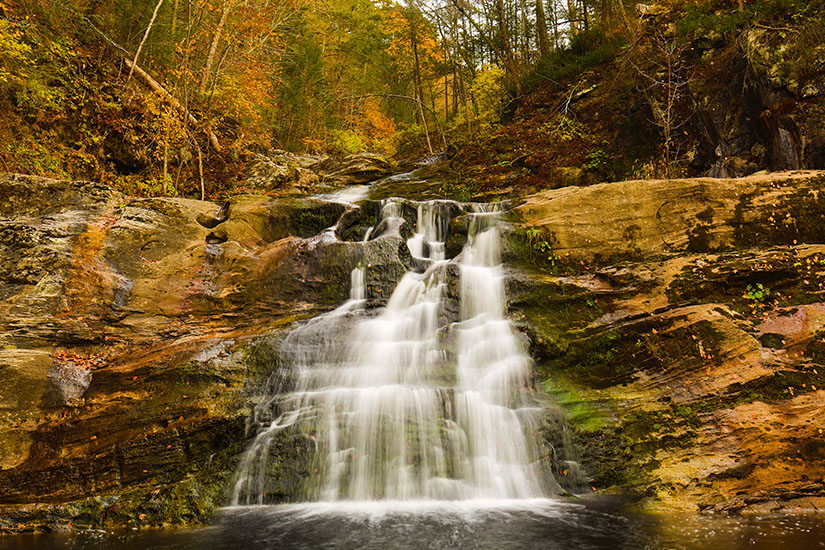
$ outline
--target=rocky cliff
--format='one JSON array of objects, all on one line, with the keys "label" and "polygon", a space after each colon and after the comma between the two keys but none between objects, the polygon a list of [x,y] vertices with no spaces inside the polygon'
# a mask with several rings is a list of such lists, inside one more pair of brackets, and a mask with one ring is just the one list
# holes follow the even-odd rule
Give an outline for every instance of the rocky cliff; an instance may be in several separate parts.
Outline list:
[{"label": "rocky cliff", "polygon": [[513,212],[519,228],[514,253],[527,272],[512,279],[512,308],[530,334],[539,375],[571,416],[585,470],[592,476],[594,487],[634,495],[655,508],[760,512],[800,508],[816,510],[825,506],[825,436],[821,419],[825,409],[825,293],[824,173],[818,172],[759,175],[741,179],[705,179],[630,181],[548,191],[531,196]]},{"label": "rocky cliff", "polygon": [[[310,199],[274,199],[258,195],[240,195],[223,204],[177,199],[131,199],[99,184],[5,175],[0,185],[0,530],[29,530],[95,526],[146,525],[200,521],[225,500],[232,473],[247,437],[246,422],[261,385],[278,365],[277,344],[286,326],[342,303],[348,295],[350,269],[366,263],[368,299],[381,305],[411,261],[402,237],[408,227],[360,243],[364,230],[375,222],[374,203],[349,206]],[[621,493],[654,506],[679,509],[750,510],[825,506],[825,446],[820,419],[825,407],[825,266],[825,173],[807,172],[724,180],[699,179],[622,182],[545,191],[528,197],[511,212],[513,226],[508,247],[510,313],[530,337],[537,378],[567,417],[546,433],[561,479],[569,474],[563,463],[581,462],[595,491]],[[449,254],[458,253],[467,219],[459,214],[450,226]]]},{"label": "rocky cliff", "polygon": [[386,296],[406,269],[404,241],[391,235],[363,243],[349,242],[323,230],[334,225],[341,234],[356,231],[361,210],[309,199],[273,200],[263,196],[239,196],[223,204],[177,199],[131,199],[96,183],[60,181],[26,176],[4,175],[0,181],[0,458],[0,530],[195,522],[223,501],[231,473],[246,437],[245,424],[258,386],[276,366],[275,348],[280,328],[341,303],[348,296],[350,271],[358,261],[375,266],[367,286],[372,297]]}]

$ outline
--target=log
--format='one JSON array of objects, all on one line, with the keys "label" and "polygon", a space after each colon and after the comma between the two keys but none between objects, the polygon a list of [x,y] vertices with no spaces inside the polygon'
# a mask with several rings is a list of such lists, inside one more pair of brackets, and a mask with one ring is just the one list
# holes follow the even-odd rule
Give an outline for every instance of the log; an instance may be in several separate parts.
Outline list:
[{"label": "log", "polygon": [[[194,126],[199,127],[201,126],[197,119],[169,92],[163,86],[131,60],[124,56],[124,61],[131,71],[144,81],[150,88],[164,98],[167,103],[168,103],[190,122]],[[211,130],[204,128],[205,132],[207,133],[210,144],[215,151],[220,153],[222,149],[215,134]]]}]

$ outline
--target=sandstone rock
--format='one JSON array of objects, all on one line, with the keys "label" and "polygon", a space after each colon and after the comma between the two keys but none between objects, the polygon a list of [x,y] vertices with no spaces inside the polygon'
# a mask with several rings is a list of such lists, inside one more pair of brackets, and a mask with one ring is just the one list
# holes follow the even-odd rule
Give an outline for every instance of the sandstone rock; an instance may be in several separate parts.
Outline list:
[{"label": "sandstone rock", "polygon": [[98,184],[6,175],[0,181],[0,431],[0,531],[25,523],[27,528],[52,530],[73,522],[76,527],[131,526],[141,514],[145,524],[202,521],[214,507],[225,502],[225,489],[245,440],[244,425],[256,392],[251,389],[265,380],[278,361],[271,361],[279,331],[300,319],[339,305],[348,298],[351,268],[366,263],[368,300],[385,301],[411,261],[402,238],[387,236],[365,243],[339,241],[330,229],[348,212],[340,226],[355,231],[362,222],[359,209],[311,199],[272,199],[262,195],[234,197],[225,205],[176,198],[131,199]]},{"label": "sandstone rock", "polygon": [[[340,304],[348,297],[350,269],[365,265],[369,304],[382,304],[412,262],[404,240],[412,229],[414,203],[402,202],[397,225],[367,242],[339,239],[374,224],[374,203],[362,202],[358,208],[309,199],[274,199],[261,195],[233,197],[226,205],[180,199],[129,199],[97,185],[6,175],[0,241],[0,530],[15,529],[20,522],[35,528],[132,526],[200,521],[222,503],[237,456],[245,444],[245,423],[258,388],[278,366],[278,342],[289,325]],[[507,234],[506,261],[517,265],[508,278],[511,316],[529,337],[537,374],[560,405],[540,431],[558,453],[555,465],[580,463],[595,487],[641,498],[646,506],[675,509],[762,510],[771,502],[788,504],[825,497],[825,449],[817,422],[825,411],[825,235],[822,173],[765,174],[740,180],[635,181],[546,191],[527,198],[514,212],[519,225]],[[456,203],[443,203],[455,215],[448,229],[450,255],[457,254],[470,222]],[[305,474],[297,462],[285,468],[281,490],[288,494],[291,476]],[[451,265],[446,292],[454,298],[460,273]],[[748,297],[749,284],[771,288],[769,298]],[[49,204],[44,189],[63,198],[60,205]],[[572,440],[560,441],[559,430],[572,430]],[[588,479],[564,481],[574,491]]]},{"label": "sandstone rock", "polygon": [[[786,508],[805,497],[817,502],[825,496],[825,445],[815,419],[825,413],[825,270],[825,237],[816,229],[825,210],[817,202],[825,184],[820,173],[767,175],[741,180],[690,180],[627,182],[539,193],[517,208],[524,225],[512,235],[508,258],[524,267],[509,278],[511,316],[529,333],[538,372],[548,390],[568,413],[578,444],[579,459],[597,489],[630,495],[650,509],[752,512]],[[761,298],[747,292],[758,284],[772,291]],[[541,243],[552,240],[551,262]]]},{"label": "sandstone rock", "polygon": [[339,185],[361,184],[370,182],[391,174],[392,170],[390,164],[383,156],[372,153],[360,153],[349,155],[341,159],[335,159],[329,158],[319,163],[316,168],[326,181]]},{"label": "sandstone rock", "polygon": [[295,185],[302,187],[307,187],[318,182],[318,176],[313,169],[324,157],[315,157],[307,155],[299,155],[283,151],[274,151],[267,154],[254,154],[246,172],[246,184],[252,188],[267,191],[274,191],[288,186]]},{"label": "sandstone rock", "polygon": [[623,259],[641,260],[675,252],[699,252],[722,251],[755,244],[770,245],[825,242],[825,234],[820,229],[825,221],[825,204],[820,204],[825,178],[821,172],[801,172],[785,175],[757,175],[742,179],[728,180],[709,179],[624,181],[581,188],[569,187],[535,194],[514,210],[517,218],[523,225],[540,230],[556,255],[575,261],[603,264]]}]

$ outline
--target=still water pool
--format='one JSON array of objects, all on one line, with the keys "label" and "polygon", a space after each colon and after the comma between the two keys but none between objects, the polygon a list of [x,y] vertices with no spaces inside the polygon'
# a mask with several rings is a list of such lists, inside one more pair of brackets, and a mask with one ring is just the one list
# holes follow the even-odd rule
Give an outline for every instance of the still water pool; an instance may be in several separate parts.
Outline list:
[{"label": "still water pool", "polygon": [[97,549],[112,548],[125,550],[152,549],[178,550],[407,549],[544,549],[551,550],[618,549],[803,550],[825,548],[825,514],[748,517],[629,514],[601,501],[581,503],[545,499],[514,501],[330,503],[274,506],[234,507],[221,510],[213,526],[197,529],[155,530],[83,533],[67,535],[28,535],[0,538],[0,548],[27,550]]}]

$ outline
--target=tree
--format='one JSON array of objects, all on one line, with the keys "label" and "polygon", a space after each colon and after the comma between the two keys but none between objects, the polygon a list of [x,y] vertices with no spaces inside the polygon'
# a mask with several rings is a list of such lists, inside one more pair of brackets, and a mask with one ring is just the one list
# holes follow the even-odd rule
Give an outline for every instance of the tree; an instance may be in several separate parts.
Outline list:
[{"label": "tree", "polygon": [[680,41],[677,36],[670,36],[660,29],[656,29],[639,44],[633,65],[640,78],[638,89],[644,94],[653,116],[653,122],[662,129],[663,146],[669,172],[671,163],[677,159],[678,151],[674,150],[677,145],[675,138],[678,129],[688,123],[695,109],[690,92],[690,83],[692,79],[692,68],[685,60],[685,53],[691,45],[686,41]]}]

